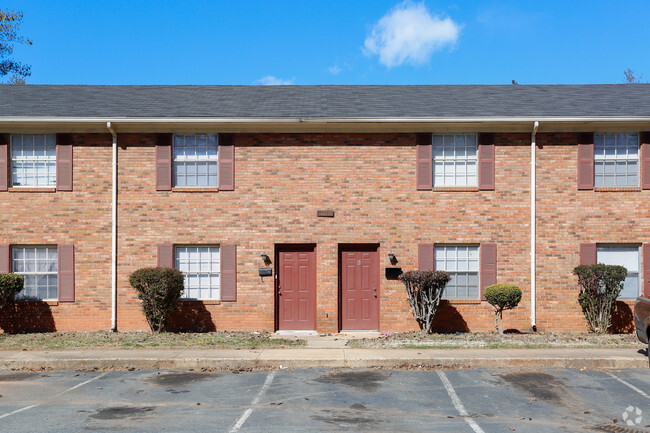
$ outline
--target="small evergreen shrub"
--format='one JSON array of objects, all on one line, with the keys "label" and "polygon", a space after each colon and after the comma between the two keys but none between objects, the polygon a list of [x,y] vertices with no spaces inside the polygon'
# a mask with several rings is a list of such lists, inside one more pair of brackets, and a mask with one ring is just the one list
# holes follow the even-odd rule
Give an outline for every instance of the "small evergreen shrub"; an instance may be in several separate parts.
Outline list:
[{"label": "small evergreen shrub", "polygon": [[7,304],[13,301],[15,297],[19,292],[23,290],[24,286],[24,278],[22,275],[11,273],[4,273],[0,275],[0,311]]},{"label": "small evergreen shrub", "polygon": [[[500,334],[503,334],[503,322],[502,315],[504,310],[514,309],[519,303],[522,296],[522,292],[518,286],[509,284],[495,284],[485,288],[483,294],[488,302],[495,308],[495,327]],[[500,325],[498,320],[498,319],[500,319]]]},{"label": "small evergreen shrub", "polygon": [[595,265],[582,265],[575,267],[573,273],[577,275],[581,290],[578,299],[587,320],[590,330],[597,333],[606,333],[611,326],[611,319],[617,298],[624,286],[624,281],[627,276],[627,270],[624,266],[597,264]]},{"label": "small evergreen shrub", "polygon": [[144,268],[137,270],[131,274],[129,280],[131,285],[138,293],[138,297],[142,302],[142,310],[152,331],[155,332],[161,332],[165,331],[169,315],[175,308],[176,304],[184,289],[184,276],[179,270],[158,267],[156,268]]},{"label": "small evergreen shrub", "polygon": [[423,333],[431,333],[432,322],[439,306],[439,303],[445,287],[451,278],[449,274],[443,271],[406,271],[399,278],[405,285],[413,313]]}]

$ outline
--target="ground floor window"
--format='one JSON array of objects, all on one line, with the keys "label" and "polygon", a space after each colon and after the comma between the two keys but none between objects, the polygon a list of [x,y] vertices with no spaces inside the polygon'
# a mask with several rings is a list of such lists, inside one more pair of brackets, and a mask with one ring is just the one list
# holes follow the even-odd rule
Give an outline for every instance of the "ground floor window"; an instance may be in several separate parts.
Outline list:
[{"label": "ground floor window", "polygon": [[435,265],[435,269],[448,272],[451,276],[451,280],[447,285],[443,294],[443,299],[479,299],[479,246],[457,245],[435,245],[434,249]]},{"label": "ground floor window", "polygon": [[54,300],[58,299],[58,258],[56,246],[12,246],[12,271],[17,274],[23,275],[25,279],[24,289],[16,296],[16,299],[31,300]]},{"label": "ground floor window", "polygon": [[639,247],[626,245],[623,246],[617,245],[615,246],[597,246],[597,263],[609,265],[620,265],[625,267],[628,272],[627,278],[625,280],[623,289],[619,295],[618,299],[635,299],[639,296],[640,290],[640,260]]},{"label": "ground floor window", "polygon": [[220,246],[175,246],[175,267],[183,273],[185,277],[185,289],[181,299],[210,300],[220,300]]}]

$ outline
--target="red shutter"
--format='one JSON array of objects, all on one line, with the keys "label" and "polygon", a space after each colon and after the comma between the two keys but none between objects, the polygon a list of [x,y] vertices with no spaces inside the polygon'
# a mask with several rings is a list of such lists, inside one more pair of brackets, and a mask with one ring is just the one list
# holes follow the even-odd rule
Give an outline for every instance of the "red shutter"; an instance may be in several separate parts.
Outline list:
[{"label": "red shutter", "polygon": [[173,244],[167,244],[163,245],[158,245],[158,253],[157,266],[160,267],[170,268],[174,268],[174,253]]},{"label": "red shutter", "polygon": [[172,143],[173,135],[169,133],[162,133],[160,134],[156,134],[156,190],[161,191],[170,191],[172,188]]},{"label": "red shutter", "polygon": [[650,189],[650,132],[640,132],[640,140],[641,162],[641,183],[642,189]]},{"label": "red shutter", "polygon": [[219,134],[218,141],[218,161],[219,167],[218,171],[219,185],[219,189],[230,191],[234,190],[235,180],[234,140],[234,134]]},{"label": "red shutter", "polygon": [[643,245],[643,258],[642,256],[643,264],[643,291],[645,297],[650,298],[650,244],[647,243]]},{"label": "red shutter", "polygon": [[74,266],[74,249],[73,245],[58,245],[58,277],[59,299],[60,302],[75,302],[75,289]]},{"label": "red shutter", "polygon": [[594,133],[579,133],[577,137],[578,141],[578,190],[588,190],[594,188]]},{"label": "red shutter", "polygon": [[11,272],[11,267],[10,246],[6,244],[4,245],[0,245],[0,273],[7,273]]},{"label": "red shutter", "polygon": [[237,274],[236,245],[228,244],[220,245],[220,250],[221,272],[220,276],[221,280],[221,301],[237,301],[237,290],[236,286]]},{"label": "red shutter", "polygon": [[422,271],[431,270],[435,270],[434,249],[434,244],[430,243],[431,244],[418,244],[418,270]]},{"label": "red shutter", "polygon": [[491,133],[480,133],[478,139],[478,186],[480,190],[495,190],[495,135]]},{"label": "red shutter", "polygon": [[418,133],[416,136],[416,145],[417,149],[416,162],[416,178],[417,190],[431,190],[433,185],[432,148],[432,133]]},{"label": "red shutter", "polygon": [[73,187],[73,153],[72,134],[56,134],[56,189],[60,191],[72,191]]},{"label": "red shutter", "polygon": [[10,134],[0,134],[0,191],[8,191],[9,169],[9,152]]},{"label": "red shutter", "polygon": [[580,246],[580,265],[593,265],[597,263],[596,247],[596,243],[581,243]]},{"label": "red shutter", "polygon": [[497,244],[481,244],[480,249],[480,292],[481,300],[486,300],[483,294],[484,288],[497,283]]}]

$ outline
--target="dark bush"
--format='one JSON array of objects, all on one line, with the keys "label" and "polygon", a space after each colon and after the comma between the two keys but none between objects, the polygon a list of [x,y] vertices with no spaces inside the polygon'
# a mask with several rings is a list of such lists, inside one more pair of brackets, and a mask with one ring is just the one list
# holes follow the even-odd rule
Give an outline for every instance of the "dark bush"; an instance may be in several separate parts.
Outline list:
[{"label": "dark bush", "polygon": [[22,275],[11,273],[7,273],[3,274],[0,274],[0,311],[7,304],[13,301],[15,297],[19,292],[23,290],[24,286],[24,278]]},{"label": "dark bush", "polygon": [[166,328],[167,322],[169,315],[175,308],[176,304],[184,289],[184,275],[179,271],[174,269],[157,267],[159,268],[142,268],[132,273],[129,280],[131,285],[138,293],[138,297],[142,302],[142,309],[150,327],[153,332],[163,332]]},{"label": "dark bush", "polygon": [[[509,284],[495,284],[485,288],[483,294],[488,302],[495,308],[495,327],[499,333],[503,334],[503,323],[502,314],[504,310],[509,310],[515,308],[521,300],[522,292],[518,286]],[[500,327],[498,320],[500,317]]]},{"label": "dark bush", "polygon": [[595,265],[581,265],[576,267],[573,272],[578,276],[578,283],[582,286],[578,299],[586,318],[591,331],[598,333],[606,333],[611,326],[612,313],[616,303],[616,299],[623,288],[625,278],[627,277],[627,270],[624,266],[597,264]]},{"label": "dark bush", "polygon": [[412,310],[421,330],[426,333],[432,333],[432,323],[445,287],[451,278],[449,274],[443,271],[407,271],[398,278],[405,284]]}]

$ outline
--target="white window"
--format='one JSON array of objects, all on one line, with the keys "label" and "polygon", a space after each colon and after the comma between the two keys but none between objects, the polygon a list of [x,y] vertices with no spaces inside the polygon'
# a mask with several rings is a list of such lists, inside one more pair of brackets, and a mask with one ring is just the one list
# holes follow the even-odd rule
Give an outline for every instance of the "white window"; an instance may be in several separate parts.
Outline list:
[{"label": "white window", "polygon": [[23,275],[25,279],[24,288],[16,297],[16,299],[41,300],[54,300],[58,299],[58,264],[57,247],[53,246],[12,246],[12,271],[17,274]]},{"label": "white window", "polygon": [[435,263],[435,269],[445,271],[450,274],[451,280],[447,285],[443,294],[443,299],[479,299],[479,246],[471,246],[435,245],[434,249]]},{"label": "white window", "polygon": [[12,134],[10,147],[11,151],[11,184],[15,187],[52,187],[56,186],[56,134]]},{"label": "white window", "polygon": [[477,134],[446,134],[442,135],[433,135],[433,187],[456,186],[477,186],[477,153],[478,149]]},{"label": "white window", "polygon": [[173,150],[174,154],[173,159],[174,185],[178,187],[218,187],[218,140],[217,135],[207,135],[174,135]]},{"label": "white window", "polygon": [[183,273],[185,277],[184,282],[185,289],[181,299],[214,300],[220,300],[220,250],[219,246],[177,246],[175,249],[175,267]]},{"label": "white window", "polygon": [[609,265],[617,265],[624,266],[628,272],[627,277],[624,282],[624,287],[619,295],[618,299],[636,299],[640,293],[640,255],[638,246],[597,246],[597,263]]},{"label": "white window", "polygon": [[610,186],[639,186],[639,134],[594,134],[594,184],[597,187]]}]

